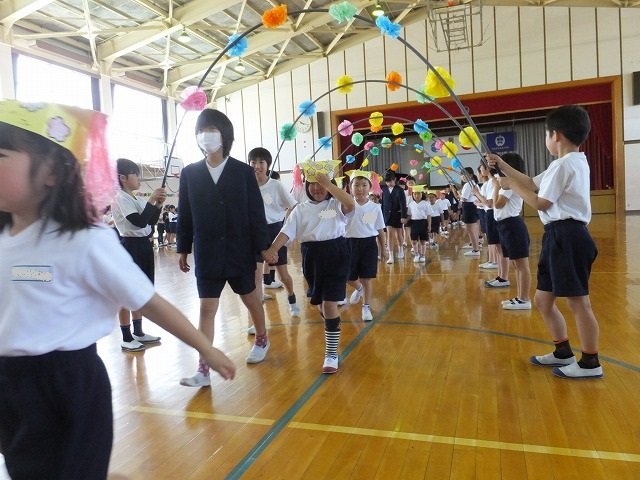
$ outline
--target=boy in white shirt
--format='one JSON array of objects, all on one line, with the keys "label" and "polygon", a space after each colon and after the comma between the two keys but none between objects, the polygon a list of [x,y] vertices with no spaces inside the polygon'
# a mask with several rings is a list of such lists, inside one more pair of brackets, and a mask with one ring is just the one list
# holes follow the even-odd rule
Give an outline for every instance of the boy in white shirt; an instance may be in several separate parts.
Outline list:
[{"label": "boy in white shirt", "polygon": [[[544,319],[555,345],[554,352],[544,355],[531,357],[532,364],[553,367],[553,374],[563,378],[603,378],[603,371],[598,358],[599,325],[591,307],[588,288],[591,267],[597,255],[597,248],[586,226],[591,218],[589,167],[585,155],[578,150],[589,134],[591,125],[587,111],[580,106],[568,105],[556,109],[549,113],[546,119],[546,146],[550,153],[557,157],[542,174],[532,178],[518,172],[496,155],[491,154],[487,156],[490,166],[499,168],[508,176],[501,179],[501,185],[513,189],[528,204],[537,209],[544,226],[544,232],[537,276],[538,282],[534,300]],[[565,318],[556,305],[556,297],[565,297],[574,316],[581,344],[582,355],[578,363],[570,346]]]}]

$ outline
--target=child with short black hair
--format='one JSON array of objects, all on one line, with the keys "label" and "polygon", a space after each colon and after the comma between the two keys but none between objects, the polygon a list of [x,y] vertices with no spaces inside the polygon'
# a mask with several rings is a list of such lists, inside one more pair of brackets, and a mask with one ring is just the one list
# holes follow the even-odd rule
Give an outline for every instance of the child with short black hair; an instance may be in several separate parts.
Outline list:
[{"label": "child with short black hair", "polygon": [[324,172],[331,173],[334,168],[330,161],[306,162],[303,166],[305,174],[305,190],[308,201],[299,204],[287,218],[281,231],[265,254],[265,259],[270,262],[277,262],[277,252],[282,246],[295,239],[301,243],[303,273],[309,287],[310,301],[312,305],[317,305],[325,322],[325,355],[322,372],[328,375],[337,372],[339,360],[337,351],[340,339],[340,316],[337,303],[346,298],[346,284],[349,274],[349,244],[345,236],[348,217],[354,212],[355,202],[352,196],[337,186]]},{"label": "child with short black hair", "polygon": [[387,245],[389,249],[388,264],[394,263],[394,254],[399,259],[404,259],[404,250],[402,234],[403,225],[407,222],[407,211],[406,198],[403,189],[396,184],[396,173],[390,170],[385,173],[384,179],[387,186],[382,188],[382,197],[381,202],[384,220],[387,228]]},{"label": "child with short black hair", "polygon": [[407,215],[410,227],[410,236],[413,246],[414,256],[413,263],[424,263],[426,260],[426,246],[429,236],[429,230],[428,226],[431,213],[431,208],[426,199],[424,191],[425,185],[414,185],[412,195],[413,199],[408,208]]},{"label": "child with short black hair", "polygon": [[[533,178],[516,171],[498,156],[490,153],[487,157],[490,166],[497,166],[508,177],[500,179],[502,187],[509,187],[522,197],[526,203],[537,209],[544,227],[534,302],[541,313],[554,342],[555,350],[549,354],[531,357],[531,362],[535,365],[554,367],[552,371],[555,375],[565,378],[603,378],[603,372],[598,356],[599,325],[592,309],[589,294],[589,279],[592,265],[597,255],[597,248],[587,228],[591,218],[589,166],[585,155],[579,148],[590,133],[591,123],[587,112],[582,106],[568,105],[550,111],[545,120],[546,132],[545,141],[548,151],[556,158],[543,173]],[[581,345],[582,355],[578,363],[570,346],[566,321],[556,304],[556,297],[565,297],[574,316]]]},{"label": "child with short black hair", "polygon": [[[120,306],[139,311],[163,328],[200,351],[207,363],[225,378],[233,378],[235,369],[231,361],[205,339],[179,311],[156,293],[152,284],[123,248],[109,228],[99,225],[96,208],[103,209],[114,188],[104,135],[106,117],[98,112],[51,104],[26,104],[8,100],[0,102],[0,276],[0,443],[9,477],[25,479],[106,479],[113,440],[113,420],[111,387],[105,367],[96,350],[96,341],[112,332],[115,316]],[[85,186],[81,171],[93,182]],[[95,184],[98,171],[105,183]]]}]

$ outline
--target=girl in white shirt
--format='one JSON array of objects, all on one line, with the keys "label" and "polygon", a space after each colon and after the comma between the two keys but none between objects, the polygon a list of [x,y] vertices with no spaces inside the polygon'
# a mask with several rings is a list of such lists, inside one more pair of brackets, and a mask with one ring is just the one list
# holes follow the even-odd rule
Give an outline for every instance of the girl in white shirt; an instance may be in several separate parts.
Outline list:
[{"label": "girl in white shirt", "polygon": [[85,188],[81,173],[86,151],[92,154],[83,170],[104,172],[109,170],[104,133],[106,119],[101,113],[53,104],[24,104],[9,99],[0,103],[0,277],[0,443],[9,475],[13,478],[105,479],[107,475],[113,437],[113,421],[110,381],[96,350],[96,341],[111,332],[116,314],[121,305],[131,310],[139,310],[152,320],[201,352],[207,362],[225,378],[234,378],[234,366],[227,357],[209,343],[176,308],[155,293],[151,282],[136,265],[108,228],[100,225],[92,200],[106,193],[97,189]]},{"label": "girl in white shirt", "polygon": [[414,254],[414,263],[425,263],[426,246],[428,238],[428,223],[431,213],[431,209],[430,204],[426,200],[424,192],[424,185],[417,185],[413,187],[413,200],[407,210],[407,215],[410,220],[410,234],[413,246]]},{"label": "girl in white shirt", "polygon": [[472,248],[463,254],[466,256],[480,257],[479,238],[480,229],[479,224],[479,217],[476,204],[476,198],[472,191],[473,186],[477,185],[478,180],[471,167],[465,167],[466,172],[471,181],[464,183],[460,196],[462,204],[462,211],[461,220],[465,225],[465,230],[468,236],[470,243],[464,248]]},{"label": "girl in white shirt", "polygon": [[340,338],[340,320],[338,302],[346,298],[346,284],[349,273],[349,246],[345,236],[348,216],[352,213],[355,207],[355,202],[352,196],[336,186],[328,176],[321,173],[309,174],[310,164],[320,164],[320,162],[310,162],[303,167],[305,172],[305,191],[309,200],[298,205],[288,217],[281,231],[265,254],[265,259],[271,263],[277,263],[277,251],[286,244],[295,239],[301,243],[303,273],[309,287],[311,305],[317,305],[324,319],[325,325],[325,356],[322,371],[327,374],[335,373],[338,369],[338,356],[337,351]]}]

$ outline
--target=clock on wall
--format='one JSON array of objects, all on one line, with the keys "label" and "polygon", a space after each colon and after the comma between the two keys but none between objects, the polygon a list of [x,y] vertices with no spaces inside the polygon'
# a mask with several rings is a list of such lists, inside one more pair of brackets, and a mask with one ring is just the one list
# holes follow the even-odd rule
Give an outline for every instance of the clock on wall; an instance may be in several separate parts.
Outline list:
[{"label": "clock on wall", "polygon": [[296,130],[301,133],[306,133],[310,131],[312,127],[312,122],[311,118],[306,117],[302,117],[296,122],[295,126]]}]

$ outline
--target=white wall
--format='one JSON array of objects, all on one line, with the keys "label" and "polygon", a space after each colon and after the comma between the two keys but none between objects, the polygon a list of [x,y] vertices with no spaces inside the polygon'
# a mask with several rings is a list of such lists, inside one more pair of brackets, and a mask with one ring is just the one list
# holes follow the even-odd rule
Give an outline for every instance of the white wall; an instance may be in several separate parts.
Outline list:
[{"label": "white wall", "polygon": [[[446,68],[457,82],[455,90],[458,95],[617,75],[623,77],[624,132],[627,187],[640,184],[640,119],[640,106],[631,106],[631,72],[640,71],[640,9],[541,7],[483,7],[484,44],[469,49],[451,52],[437,52],[434,48],[430,25],[427,20],[405,26],[400,34],[434,65]],[[424,82],[426,67],[398,41],[381,36],[360,45],[354,46],[229,96],[226,113],[233,113],[234,125],[245,132],[244,142],[238,134],[233,154],[242,159],[247,150],[259,144],[276,153],[279,143],[278,128],[297,117],[297,105],[307,99],[314,99],[334,87],[337,78],[346,72],[356,80],[384,80],[388,71],[397,70],[411,87],[418,89]],[[383,84],[368,83],[355,86],[353,92],[345,96],[336,92],[326,96],[317,104],[318,110],[324,112],[415,100],[415,94],[403,90],[389,92]],[[299,134],[295,142],[287,142],[281,153],[281,168],[288,170],[295,161],[303,161],[317,147],[318,129],[315,123],[310,134]],[[626,187],[627,210],[640,210],[640,192]],[[480,27],[474,19],[474,31],[478,32]],[[325,158],[328,153],[321,153],[316,158]]]}]

